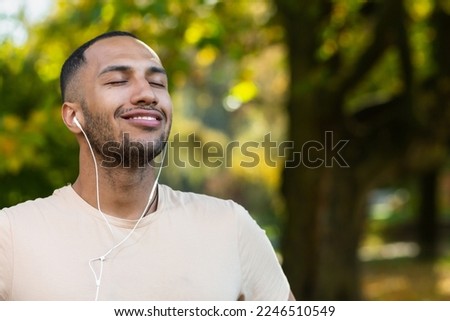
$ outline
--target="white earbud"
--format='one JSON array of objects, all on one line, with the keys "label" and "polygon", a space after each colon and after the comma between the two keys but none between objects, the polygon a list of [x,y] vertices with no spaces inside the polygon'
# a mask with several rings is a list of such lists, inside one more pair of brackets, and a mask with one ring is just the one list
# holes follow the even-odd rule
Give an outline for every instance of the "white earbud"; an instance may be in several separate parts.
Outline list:
[{"label": "white earbud", "polygon": [[77,119],[76,116],[75,116],[73,120],[73,121],[78,128],[80,128],[80,130],[82,130],[81,125]]}]

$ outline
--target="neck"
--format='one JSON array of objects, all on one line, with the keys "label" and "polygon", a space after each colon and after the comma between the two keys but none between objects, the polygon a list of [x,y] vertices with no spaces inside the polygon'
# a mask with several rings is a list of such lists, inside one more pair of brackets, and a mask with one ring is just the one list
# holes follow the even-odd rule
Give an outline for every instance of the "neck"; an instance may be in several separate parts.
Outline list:
[{"label": "neck", "polygon": [[[98,165],[98,184],[100,209],[103,213],[120,218],[135,220],[140,218],[149,200],[150,194],[155,184],[156,174],[154,169],[150,166],[143,168],[125,168],[121,167],[111,168],[105,168]],[[95,168],[91,155],[80,154],[80,173],[77,179],[73,185],[74,190],[88,203],[92,206],[98,209],[97,196],[97,188]],[[157,198],[152,204],[145,214],[146,215],[155,211],[157,207]],[[157,188],[156,188],[151,201],[157,196]]]}]

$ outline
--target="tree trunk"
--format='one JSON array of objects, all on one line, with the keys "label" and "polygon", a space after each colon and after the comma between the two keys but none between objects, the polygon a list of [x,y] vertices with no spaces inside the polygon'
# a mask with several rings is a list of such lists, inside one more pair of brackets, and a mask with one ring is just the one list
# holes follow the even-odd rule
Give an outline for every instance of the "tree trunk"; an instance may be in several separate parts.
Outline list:
[{"label": "tree trunk", "polygon": [[[317,195],[318,183],[315,177],[306,173],[302,175],[303,171],[285,170],[285,175],[284,184],[286,203],[289,213],[294,213],[287,216],[287,221],[283,232],[282,249],[284,261],[283,266],[290,282],[292,290],[298,300],[309,300],[313,299],[315,294],[317,273],[319,264],[318,259],[318,243],[316,230],[318,226],[315,216],[309,214],[317,211]],[[300,180],[298,176],[302,176]]]},{"label": "tree trunk", "polygon": [[[373,108],[383,121],[388,118],[389,126],[372,123],[370,118],[364,125],[368,134],[353,133],[349,127],[349,116],[344,112],[343,97],[359,83],[380,58],[387,47],[394,44],[396,37],[405,36],[397,22],[402,15],[402,0],[387,0],[381,2],[372,44],[361,55],[352,70],[341,70],[338,63],[325,64],[317,61],[317,51],[320,46],[320,36],[330,16],[330,1],[307,0],[303,1],[275,0],[279,14],[284,24],[288,55],[290,79],[287,108],[289,119],[288,139],[296,144],[290,159],[300,155],[301,162],[292,167],[285,167],[283,174],[283,193],[285,197],[287,213],[282,243],[283,265],[296,298],[300,300],[360,300],[359,269],[357,252],[362,233],[366,192],[379,177],[384,166],[390,168],[389,161],[398,164],[398,159],[392,160],[406,148],[408,134],[403,115],[395,114],[395,110],[408,111],[409,106],[401,105],[401,100],[392,100],[395,104],[394,108]],[[349,139],[348,155],[349,167],[312,162],[308,156],[312,149],[304,148],[314,144],[316,149],[312,159],[326,161],[328,148],[326,141],[324,150],[320,149],[320,143],[324,143],[324,135],[330,131],[337,139]],[[403,65],[406,91],[411,85],[409,68],[410,62],[406,61]],[[406,58],[409,49],[405,47],[402,53]]]},{"label": "tree trunk", "polygon": [[323,182],[324,197],[319,214],[320,218],[320,234],[318,275],[316,292],[313,298],[317,300],[357,300],[361,298],[360,287],[360,278],[358,256],[358,247],[362,233],[363,214],[365,195],[358,185],[350,169],[327,169]]},{"label": "tree trunk", "polygon": [[431,169],[421,175],[419,182],[420,186],[420,190],[421,200],[419,212],[417,231],[418,231],[418,240],[420,251],[420,259],[433,260],[437,257],[438,225],[437,196],[437,187],[438,169]]}]

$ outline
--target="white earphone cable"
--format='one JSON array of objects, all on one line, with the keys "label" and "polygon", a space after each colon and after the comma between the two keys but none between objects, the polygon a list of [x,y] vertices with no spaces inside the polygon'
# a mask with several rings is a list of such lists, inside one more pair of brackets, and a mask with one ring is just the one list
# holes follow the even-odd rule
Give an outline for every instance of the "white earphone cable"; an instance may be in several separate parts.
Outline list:
[{"label": "white earphone cable", "polygon": [[[111,248],[103,255],[89,260],[89,266],[94,276],[96,284],[96,290],[95,301],[99,300],[98,299],[101,282],[103,274],[104,262],[109,254],[128,240],[134,232],[141,221],[147,212],[148,212],[149,208],[153,202],[156,190],[166,154],[166,145],[163,151],[162,162],[157,175],[149,196],[147,203],[142,213],[131,231],[119,242]],[[92,147],[88,138],[85,132],[79,124],[78,124],[87,142],[93,159],[95,171],[96,183],[96,194],[98,211],[100,212],[114,238],[114,234],[111,225],[108,220],[106,216],[102,211],[100,206],[99,183],[98,167],[96,159]],[[93,263],[98,260],[100,263],[100,267],[99,274],[96,273]]]}]

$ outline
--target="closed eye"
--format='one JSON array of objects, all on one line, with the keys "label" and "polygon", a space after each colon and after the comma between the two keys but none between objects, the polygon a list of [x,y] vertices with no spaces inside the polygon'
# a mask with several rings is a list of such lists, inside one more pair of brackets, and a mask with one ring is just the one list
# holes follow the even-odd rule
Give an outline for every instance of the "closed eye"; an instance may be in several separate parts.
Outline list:
[{"label": "closed eye", "polygon": [[119,85],[127,83],[127,80],[121,80],[119,81],[112,81],[105,84],[107,85]]},{"label": "closed eye", "polygon": [[164,83],[154,82],[149,82],[150,85],[156,87],[160,88],[164,88],[166,87]]}]

